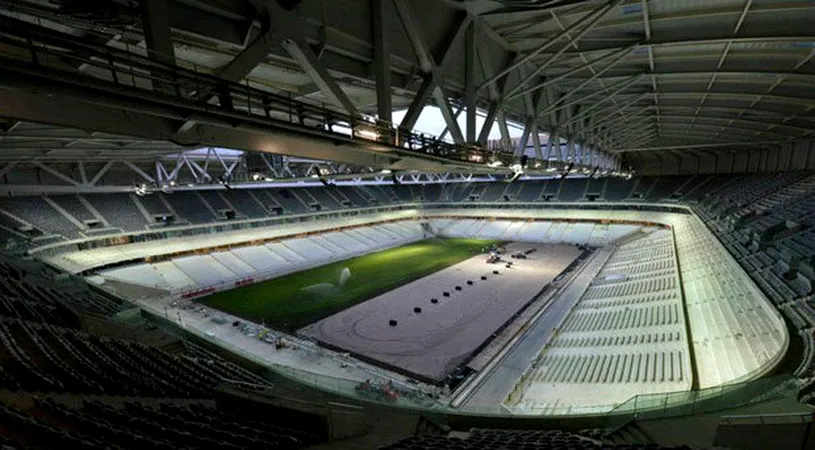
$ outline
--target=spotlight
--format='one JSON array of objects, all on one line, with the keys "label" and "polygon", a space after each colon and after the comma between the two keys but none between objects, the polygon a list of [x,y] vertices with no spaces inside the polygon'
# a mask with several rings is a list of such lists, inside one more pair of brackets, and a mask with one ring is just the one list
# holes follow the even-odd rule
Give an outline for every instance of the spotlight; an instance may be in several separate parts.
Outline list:
[{"label": "spotlight", "polygon": [[570,163],[565,169],[566,170],[562,173],[560,178],[562,179],[566,178],[572,169],[574,165],[574,163]]}]

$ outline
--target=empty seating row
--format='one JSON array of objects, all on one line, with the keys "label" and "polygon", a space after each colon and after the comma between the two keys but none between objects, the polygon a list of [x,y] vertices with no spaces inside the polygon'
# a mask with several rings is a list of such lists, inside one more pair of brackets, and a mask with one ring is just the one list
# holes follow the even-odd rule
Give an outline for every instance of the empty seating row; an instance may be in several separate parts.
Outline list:
[{"label": "empty seating row", "polygon": [[232,366],[225,367],[218,359],[172,355],[140,343],[111,338],[104,338],[65,328],[3,317],[0,321],[0,365],[6,375],[6,388],[30,391],[45,391],[82,394],[206,398],[210,397],[213,387],[224,380],[235,380],[253,383],[266,383],[256,377],[236,372]]},{"label": "empty seating row", "polygon": [[[676,259],[670,230],[658,230],[621,244],[609,257],[593,282],[585,291],[565,320],[507,397],[506,403],[521,410],[545,411],[558,405],[571,405],[587,412],[604,412],[636,395],[656,392],[688,390],[691,385],[690,360]],[[636,270],[643,275],[643,279],[632,279],[623,273]]]},{"label": "empty seating row", "polygon": [[156,263],[144,263],[104,270],[99,274],[116,281],[152,287],[171,292],[185,291],[196,288],[226,285],[250,277],[256,280],[278,276],[309,267],[415,241],[425,236],[418,222],[384,224],[279,241],[263,245],[238,247],[227,251],[214,252],[210,254],[181,257]]},{"label": "empty seating row", "polygon": [[689,447],[665,447],[654,444],[608,444],[559,430],[511,430],[473,429],[468,433],[463,435],[459,434],[455,436],[423,435],[406,438],[392,444],[380,448],[380,450],[517,450],[538,449],[589,450],[611,449],[616,450],[685,450]]},{"label": "empty seating row", "polygon": [[[495,202],[519,201],[532,202],[544,200],[581,201],[588,193],[610,201],[620,201],[628,199],[637,180],[625,180],[614,178],[601,178],[597,179],[570,177],[565,179],[531,180],[512,183],[484,183],[486,182],[387,186],[318,186],[291,188],[247,189],[154,192],[143,196],[122,193],[77,195],[60,195],[49,197],[50,202],[41,196],[30,196],[5,199],[0,202],[0,215],[9,219],[9,229],[15,230],[28,223],[46,234],[54,234],[71,239],[81,237],[89,228],[84,224],[88,221],[99,221],[127,232],[142,231],[149,227],[163,224],[162,217],[174,216],[173,224],[201,224],[230,219],[260,218],[282,214],[301,214],[314,211],[337,210],[398,202],[464,202],[468,201]],[[673,194],[673,187],[688,182],[689,177],[665,177],[643,183],[652,186],[648,201],[658,201]],[[227,216],[225,211],[233,211],[235,215]],[[571,242],[571,235],[567,235],[566,242]],[[573,232],[579,235],[581,226]],[[13,220],[12,216],[24,221]]]}]

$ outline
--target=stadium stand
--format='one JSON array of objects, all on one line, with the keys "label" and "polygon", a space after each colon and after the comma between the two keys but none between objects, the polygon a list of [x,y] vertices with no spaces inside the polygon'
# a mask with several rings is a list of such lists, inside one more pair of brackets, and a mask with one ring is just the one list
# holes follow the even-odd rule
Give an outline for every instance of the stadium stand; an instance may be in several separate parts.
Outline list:
[{"label": "stadium stand", "polygon": [[68,239],[73,239],[81,237],[78,232],[83,228],[77,224],[72,222],[58,211],[41,196],[28,196],[24,197],[5,198],[0,199],[0,209],[9,212],[25,221],[29,223],[36,224],[36,227],[46,233],[60,235]]},{"label": "stadium stand", "polygon": [[92,194],[83,196],[112,226],[117,227],[126,232],[142,231],[149,223],[128,194]]},{"label": "stadium stand", "polygon": [[409,225],[397,223],[379,225],[301,238],[289,239],[261,246],[247,246],[205,255],[186,256],[168,261],[122,266],[99,272],[105,277],[117,281],[147,286],[173,292],[198,287],[220,286],[250,276],[256,279],[271,278],[292,272],[388,247],[404,244],[421,239],[424,235],[417,223],[413,222]]},{"label": "stadium stand", "polygon": [[595,405],[598,396],[607,401],[606,407],[624,402],[636,395],[687,390],[691,387],[690,361],[679,281],[679,271],[670,230],[660,230],[621,245],[613,253],[558,330],[557,337],[551,341],[521,378],[508,399],[508,403],[529,410],[544,411],[550,406],[567,404],[579,408],[583,405]]},{"label": "stadium stand", "polygon": [[727,251],[751,277],[763,292],[790,321],[804,344],[803,357],[795,373],[805,383],[802,392],[804,401],[812,402],[812,381],[815,374],[815,342],[812,330],[815,323],[815,311],[812,306],[813,262],[815,247],[810,227],[814,224],[815,188],[812,174],[804,172],[785,172],[773,174],[757,174],[753,176],[731,176],[717,182],[705,183],[707,189],[695,209],[698,215],[715,235]]},{"label": "stadium stand", "polygon": [[225,211],[231,210],[235,209],[229,204],[227,202],[220,191],[208,190],[205,190],[196,192],[209,211],[213,212],[218,219],[226,219]]},{"label": "stadium stand", "polygon": [[240,214],[250,219],[260,218],[268,215],[267,210],[267,206],[258,200],[254,193],[249,190],[233,190],[224,191],[223,195],[235,209]]},{"label": "stadium stand", "polygon": [[565,180],[561,182],[562,186],[560,189],[558,196],[558,200],[568,202],[572,202],[580,200],[584,197],[584,193],[588,182],[588,178],[577,178],[571,179],[567,182]]},{"label": "stadium stand", "polygon": [[308,194],[313,199],[312,204],[315,200],[320,206],[320,210],[338,210],[345,207],[336,197],[333,193],[330,192],[331,186],[321,188],[311,188],[301,191]]},{"label": "stadium stand", "polygon": [[272,202],[281,206],[284,212],[296,214],[302,214],[310,211],[309,207],[298,197],[293,192],[293,190],[284,188],[276,191],[266,190],[261,191],[270,198]]},{"label": "stadium stand", "polygon": [[[114,299],[102,299],[94,291],[59,292],[43,287],[47,280],[43,274],[18,269],[9,261],[0,264],[0,387],[0,444],[9,449],[38,448],[139,448],[300,448],[320,442],[324,438],[292,422],[284,426],[259,422],[219,410],[213,402],[214,389],[226,383],[236,389],[241,386],[262,389],[272,387],[268,381],[189,342],[181,348],[174,346],[162,348],[143,342],[111,336],[110,332],[125,325],[108,322],[105,336],[82,330],[76,311],[106,312],[101,302],[115,303]],[[111,314],[116,310],[108,307],[107,312]]]},{"label": "stadium stand", "polygon": [[79,200],[78,196],[68,195],[61,195],[57,196],[51,196],[49,197],[57,206],[61,208],[75,219],[81,222],[96,220],[96,216]]},{"label": "stadium stand", "polygon": [[515,449],[541,449],[592,450],[609,449],[618,450],[642,450],[647,449],[682,450],[690,447],[665,447],[654,444],[613,444],[605,443],[574,434],[558,430],[508,430],[486,429],[473,429],[466,433],[455,433],[448,436],[432,435],[426,435],[407,438],[390,445],[381,447],[381,450],[492,450]]},{"label": "stadium stand", "polygon": [[181,191],[166,195],[160,194],[166,201],[171,208],[178,214],[177,220],[185,220],[193,224],[199,224],[210,223],[218,219],[216,213],[210,208],[207,205],[198,192],[187,192]]},{"label": "stadium stand", "polygon": [[617,201],[622,201],[628,199],[636,182],[629,180],[617,178],[607,178],[606,184],[605,184],[603,193],[600,197],[610,202]]}]

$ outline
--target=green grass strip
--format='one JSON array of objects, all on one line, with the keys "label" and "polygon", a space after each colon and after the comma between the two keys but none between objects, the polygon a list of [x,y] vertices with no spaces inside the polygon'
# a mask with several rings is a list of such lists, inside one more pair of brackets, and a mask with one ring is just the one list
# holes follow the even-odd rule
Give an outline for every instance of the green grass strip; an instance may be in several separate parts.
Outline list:
[{"label": "green grass strip", "polygon": [[[217,293],[201,299],[201,303],[228,313],[284,330],[295,330],[359,303],[472,257],[486,247],[501,241],[475,239],[454,238],[450,239],[431,239],[345,260],[290,274],[263,282]],[[341,271],[348,266],[352,276],[342,288],[330,289],[330,293],[315,293],[303,289],[309,286],[324,283],[337,284]]]}]

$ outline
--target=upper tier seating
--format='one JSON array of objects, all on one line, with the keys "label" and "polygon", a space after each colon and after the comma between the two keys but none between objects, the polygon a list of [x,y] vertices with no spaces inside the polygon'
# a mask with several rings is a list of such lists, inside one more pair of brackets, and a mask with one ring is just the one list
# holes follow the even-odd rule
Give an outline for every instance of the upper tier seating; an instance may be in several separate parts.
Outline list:
[{"label": "upper tier seating", "polygon": [[252,219],[266,217],[268,214],[267,205],[260,201],[259,199],[252,190],[233,190],[224,191],[223,195],[236,210],[240,214],[247,218]]},{"label": "upper tier seating", "polygon": [[79,231],[83,228],[72,222],[50,204],[42,196],[29,196],[27,197],[17,197],[0,199],[0,209],[10,213],[19,218],[35,226],[47,234],[55,234],[60,235],[68,239],[74,239],[80,237]]},{"label": "upper tier seating", "polygon": [[198,193],[181,191],[170,194],[161,194],[167,202],[178,215],[177,220],[185,220],[193,224],[211,223],[218,219],[217,213],[212,211]]},{"label": "upper tier seating", "polygon": [[[731,255],[751,277],[765,294],[791,322],[804,343],[804,357],[794,374],[807,380],[815,375],[815,341],[812,336],[815,325],[815,310],[812,305],[813,283],[815,279],[815,233],[811,227],[815,224],[815,175],[805,172],[788,172],[775,174],[758,174],[750,176],[730,176],[724,181],[705,185],[710,187],[696,208],[698,214]],[[815,399],[810,393],[813,385],[809,382],[802,391],[809,403]]]},{"label": "upper tier seating", "polygon": [[130,196],[130,194],[91,194],[93,195],[82,195],[112,226],[117,227],[127,232],[143,231],[149,222],[140,211]]},{"label": "upper tier seating", "polygon": [[[177,191],[170,194],[159,192],[143,196],[119,193],[107,194],[88,194],[81,196],[112,226],[127,232],[143,231],[149,226],[162,226],[156,217],[176,214],[172,225],[203,224],[226,220],[223,211],[234,210],[236,219],[252,219],[275,216],[281,214],[297,214],[390,204],[397,202],[494,202],[583,201],[588,194],[599,195],[601,201],[629,201],[633,186],[654,186],[649,190],[648,201],[659,202],[671,196],[677,188],[698,177],[676,177],[648,178],[647,183],[639,183],[640,179],[627,180],[618,178],[559,178],[508,183],[501,182],[489,183],[477,182],[469,183],[349,186],[335,186],[187,191]],[[55,195],[48,198],[74,219],[74,223],[40,196],[0,199],[0,225],[15,230],[24,224],[11,218],[16,216],[42,230],[71,240],[82,236],[78,233],[87,231],[82,221],[98,219],[77,196]],[[19,239],[17,235],[6,233],[9,237]],[[4,237],[0,227],[0,240]]]}]

